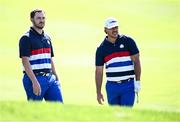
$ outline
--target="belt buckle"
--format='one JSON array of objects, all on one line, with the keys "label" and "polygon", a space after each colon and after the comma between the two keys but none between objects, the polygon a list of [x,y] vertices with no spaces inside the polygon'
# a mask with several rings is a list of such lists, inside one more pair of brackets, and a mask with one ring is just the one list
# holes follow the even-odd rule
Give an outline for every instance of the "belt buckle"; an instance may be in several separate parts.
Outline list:
[{"label": "belt buckle", "polygon": [[121,80],[117,81],[117,83],[123,83],[123,81],[125,81],[126,83],[126,80],[127,80],[127,82],[131,81],[130,77],[129,79],[128,79],[124,80]]},{"label": "belt buckle", "polygon": [[118,81],[116,82],[118,83],[122,83],[122,81],[120,80]]},{"label": "belt buckle", "polygon": [[41,72],[37,73],[37,75],[41,75],[44,76],[44,72]]},{"label": "belt buckle", "polygon": [[46,73],[45,72],[41,72],[39,73],[43,75],[41,76],[46,76]]},{"label": "belt buckle", "polygon": [[45,76],[49,77],[51,74],[50,73],[46,73]]}]

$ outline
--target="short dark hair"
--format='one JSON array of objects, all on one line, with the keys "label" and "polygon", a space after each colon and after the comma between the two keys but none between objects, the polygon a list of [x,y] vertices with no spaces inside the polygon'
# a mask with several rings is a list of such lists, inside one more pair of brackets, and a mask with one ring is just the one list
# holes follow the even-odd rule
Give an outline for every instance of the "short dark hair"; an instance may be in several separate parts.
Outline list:
[{"label": "short dark hair", "polygon": [[40,9],[36,9],[32,11],[31,10],[30,17],[30,18],[34,18],[35,14],[35,13],[40,12],[44,12],[44,11]]}]

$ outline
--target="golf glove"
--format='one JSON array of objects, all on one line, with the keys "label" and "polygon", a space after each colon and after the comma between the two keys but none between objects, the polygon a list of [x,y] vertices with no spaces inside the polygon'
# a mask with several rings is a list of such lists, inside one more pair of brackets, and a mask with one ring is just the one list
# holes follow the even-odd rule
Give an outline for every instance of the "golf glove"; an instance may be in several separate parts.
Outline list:
[{"label": "golf glove", "polygon": [[134,81],[134,90],[136,93],[140,92],[141,88],[140,83],[140,81]]}]

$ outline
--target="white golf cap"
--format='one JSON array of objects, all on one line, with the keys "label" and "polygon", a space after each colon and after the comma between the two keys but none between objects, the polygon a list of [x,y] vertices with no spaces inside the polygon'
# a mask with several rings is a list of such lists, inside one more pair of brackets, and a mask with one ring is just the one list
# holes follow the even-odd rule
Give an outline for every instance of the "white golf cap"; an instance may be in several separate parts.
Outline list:
[{"label": "white golf cap", "polygon": [[106,19],[105,23],[105,27],[109,29],[113,28],[114,27],[119,26],[118,21],[114,18],[110,17]]}]

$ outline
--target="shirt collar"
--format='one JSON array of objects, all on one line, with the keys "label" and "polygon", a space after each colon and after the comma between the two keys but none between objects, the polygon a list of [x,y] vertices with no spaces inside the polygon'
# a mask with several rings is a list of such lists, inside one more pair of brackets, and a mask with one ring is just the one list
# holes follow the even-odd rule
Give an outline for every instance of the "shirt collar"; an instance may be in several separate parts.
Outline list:
[{"label": "shirt collar", "polygon": [[105,37],[104,42],[106,44],[114,45],[115,44],[119,41],[120,37],[121,39],[123,35],[118,35],[117,39],[116,39],[115,43],[110,43],[112,42],[108,41],[108,36]]},{"label": "shirt collar", "polygon": [[40,34],[32,27],[30,27],[30,30],[35,34],[39,35],[40,36],[44,36],[44,31],[42,31],[42,34]]}]

